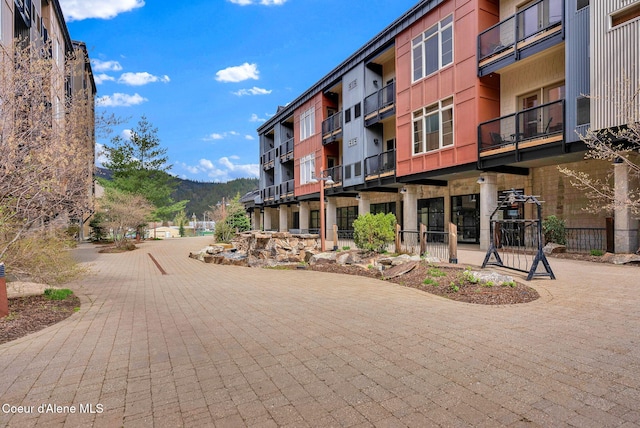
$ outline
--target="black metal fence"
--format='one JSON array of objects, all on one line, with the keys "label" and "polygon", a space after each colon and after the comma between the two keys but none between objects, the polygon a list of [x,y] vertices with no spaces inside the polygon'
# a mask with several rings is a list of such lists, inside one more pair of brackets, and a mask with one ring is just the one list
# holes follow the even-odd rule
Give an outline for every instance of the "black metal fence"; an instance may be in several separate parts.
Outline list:
[{"label": "black metal fence", "polygon": [[606,251],[607,247],[607,241],[606,228],[566,228],[566,246],[568,252],[588,253],[594,250]]}]

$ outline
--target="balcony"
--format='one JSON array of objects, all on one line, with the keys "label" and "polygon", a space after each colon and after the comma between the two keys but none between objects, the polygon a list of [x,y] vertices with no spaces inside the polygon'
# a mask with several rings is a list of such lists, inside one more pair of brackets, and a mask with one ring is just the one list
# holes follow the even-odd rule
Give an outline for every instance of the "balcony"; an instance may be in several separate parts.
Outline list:
[{"label": "balcony", "polygon": [[386,177],[395,176],[395,150],[391,150],[366,158],[365,161],[365,181],[379,179]]},{"label": "balcony", "polygon": [[275,148],[268,151],[261,156],[261,162],[263,170],[268,170],[274,168],[274,163],[276,156],[276,150]]},{"label": "balcony", "polygon": [[342,137],[342,111],[339,111],[323,121],[322,124],[322,140],[323,146],[334,142],[338,140]]},{"label": "balcony", "polygon": [[281,144],[279,148],[280,158],[280,163],[284,163],[293,159],[294,138],[290,138],[282,144]]},{"label": "balcony", "polygon": [[290,199],[294,197],[294,180],[290,180],[282,183],[277,187],[279,187],[279,191],[278,195],[280,200],[285,199]]},{"label": "balcony", "polygon": [[334,183],[330,185],[325,184],[325,188],[329,188],[340,187],[342,186],[343,174],[343,165],[339,165],[330,168],[323,171],[323,177],[331,177]]},{"label": "balcony", "polygon": [[488,121],[478,125],[478,145],[479,167],[483,167],[483,159],[497,155],[505,155],[509,157],[514,154],[513,162],[520,162],[522,151],[532,151],[542,147],[546,148],[561,146],[563,153],[565,149],[565,104],[564,100],[559,100],[513,114]]},{"label": "balcony", "polygon": [[478,37],[478,76],[485,76],[517,61],[531,56],[558,44],[564,40],[564,11],[563,0],[542,0],[491,27],[483,32]]},{"label": "balcony", "polygon": [[370,126],[386,118],[395,114],[395,82],[392,82],[373,94],[366,97],[364,103],[365,126]]},{"label": "balcony", "polygon": [[261,196],[264,203],[274,202],[276,197],[276,190],[278,186],[269,186],[261,190]]}]

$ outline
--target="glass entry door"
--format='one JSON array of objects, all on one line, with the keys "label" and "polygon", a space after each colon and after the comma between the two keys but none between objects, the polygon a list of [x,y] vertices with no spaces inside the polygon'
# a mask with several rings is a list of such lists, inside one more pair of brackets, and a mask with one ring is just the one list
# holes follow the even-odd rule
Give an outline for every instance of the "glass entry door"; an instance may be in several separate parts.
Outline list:
[{"label": "glass entry door", "polygon": [[458,242],[463,243],[479,243],[480,227],[480,194],[468,194],[470,195],[454,196],[451,197],[451,220],[457,227]]}]

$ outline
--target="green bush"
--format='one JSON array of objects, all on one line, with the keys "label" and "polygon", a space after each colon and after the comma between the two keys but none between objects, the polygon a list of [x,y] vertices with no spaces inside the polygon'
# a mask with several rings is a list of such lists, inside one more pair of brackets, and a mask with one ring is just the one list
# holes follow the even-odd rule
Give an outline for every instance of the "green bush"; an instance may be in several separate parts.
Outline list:
[{"label": "green bush", "polygon": [[379,213],[374,215],[369,213],[358,217],[353,223],[354,233],[354,241],[357,247],[363,250],[379,252],[384,251],[386,245],[393,242],[395,238],[395,233],[394,229],[396,222],[396,216],[390,213],[388,214]]},{"label": "green bush", "polygon": [[56,289],[48,288],[50,289],[45,289],[44,294],[49,300],[64,300],[68,297],[74,293],[70,290],[68,289]]},{"label": "green bush", "polygon": [[544,237],[546,243],[554,243],[562,245],[566,245],[566,235],[565,224],[564,220],[559,218],[554,215],[551,215],[542,222],[542,226]]},{"label": "green bush", "polygon": [[600,256],[604,255],[604,251],[599,249],[592,249],[590,252],[591,255],[594,256]]}]

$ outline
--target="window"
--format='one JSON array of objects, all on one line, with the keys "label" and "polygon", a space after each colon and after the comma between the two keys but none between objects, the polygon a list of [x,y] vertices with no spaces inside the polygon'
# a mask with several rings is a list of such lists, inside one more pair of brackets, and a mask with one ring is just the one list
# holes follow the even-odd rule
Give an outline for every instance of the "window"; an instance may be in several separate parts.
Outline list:
[{"label": "window", "polygon": [[359,103],[354,106],[354,118],[357,118],[361,116],[361,103]]},{"label": "window", "polygon": [[386,203],[382,203],[372,204],[370,206],[370,213],[374,215],[380,213],[386,214],[389,213],[396,214],[396,203],[394,202],[390,202]]},{"label": "window", "polygon": [[304,157],[300,159],[300,184],[302,185],[307,184],[311,180],[314,175],[315,169],[315,154],[311,154]]},{"label": "window", "polygon": [[337,208],[336,213],[337,217],[336,219],[338,230],[353,230],[353,222],[358,216],[358,206],[353,206],[351,207],[345,207]]},{"label": "window", "polygon": [[576,10],[578,11],[588,6],[589,6],[589,0],[577,0]]},{"label": "window", "polygon": [[612,14],[611,15],[611,28],[615,27],[640,17],[640,3],[636,3]]},{"label": "window", "polygon": [[301,140],[308,138],[313,135],[314,135],[315,131],[315,113],[314,108],[312,108],[301,114],[300,119],[300,136]]},{"label": "window", "polygon": [[448,98],[437,103],[414,112],[413,117],[413,154],[417,154],[435,150],[452,145],[454,141],[453,132],[454,125],[453,112],[453,98]]},{"label": "window", "polygon": [[309,225],[310,231],[312,234],[311,230],[314,230],[314,232],[318,230],[320,226],[320,211],[318,210],[311,210],[310,212]]},{"label": "window", "polygon": [[577,126],[588,124],[590,123],[590,97],[578,97],[577,100]]},{"label": "window", "polygon": [[453,62],[453,16],[450,15],[412,40],[413,72],[413,80],[414,82],[437,71]]},{"label": "window", "polygon": [[344,116],[345,114],[345,123],[347,123],[351,121],[351,109],[349,108],[350,109],[345,109]]}]

